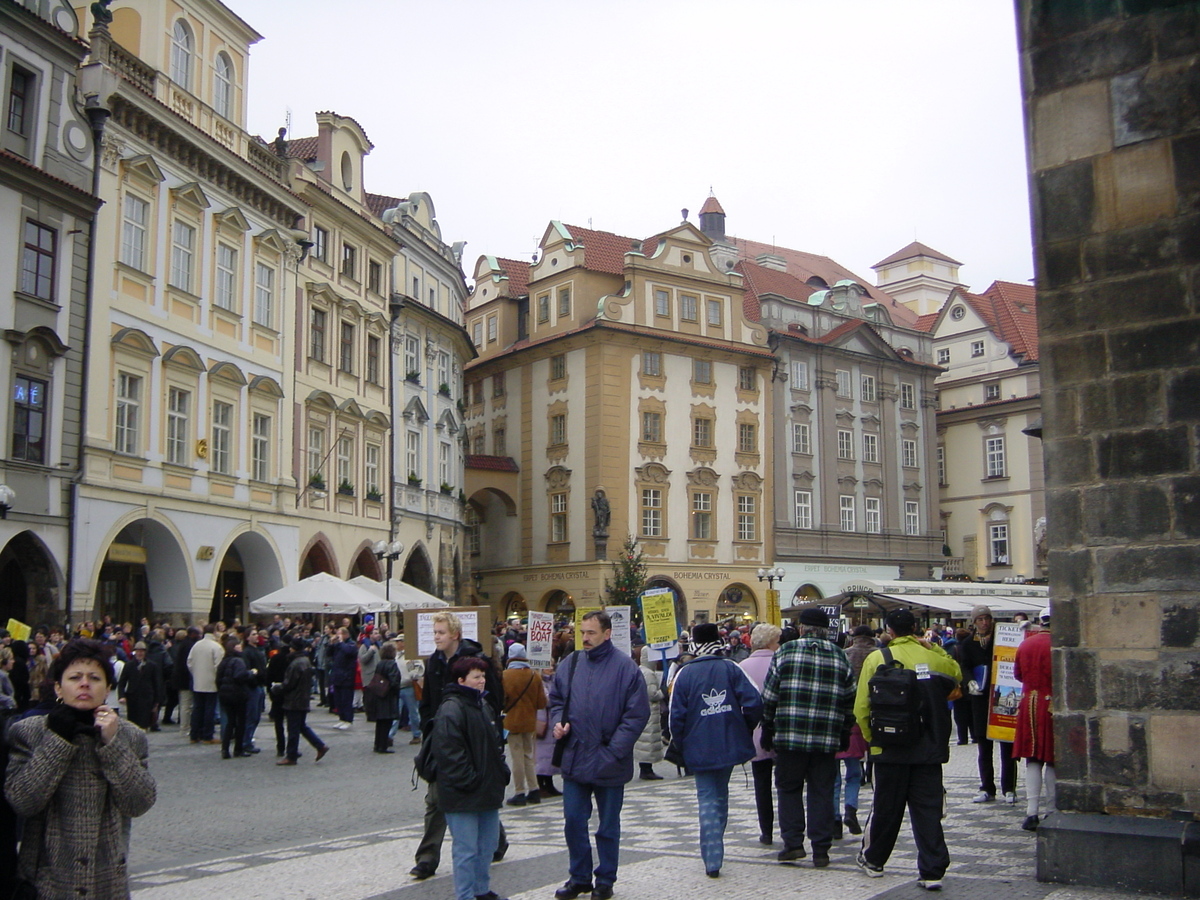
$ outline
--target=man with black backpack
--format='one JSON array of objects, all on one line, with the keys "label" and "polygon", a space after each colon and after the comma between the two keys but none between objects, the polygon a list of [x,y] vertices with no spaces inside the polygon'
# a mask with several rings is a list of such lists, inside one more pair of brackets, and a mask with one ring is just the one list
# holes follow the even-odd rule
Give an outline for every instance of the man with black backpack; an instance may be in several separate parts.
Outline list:
[{"label": "man with black backpack", "polygon": [[958,695],[961,675],[959,664],[939,647],[914,636],[915,618],[909,609],[895,609],[888,613],[884,622],[892,638],[884,649],[872,652],[864,662],[855,703],[855,717],[870,745],[874,768],[874,800],[857,863],[870,877],[881,877],[896,842],[907,806],[917,851],[920,888],[939,891],[950,860],[941,824],[944,802],[942,767],[949,759],[949,741],[952,724],[947,701]]}]

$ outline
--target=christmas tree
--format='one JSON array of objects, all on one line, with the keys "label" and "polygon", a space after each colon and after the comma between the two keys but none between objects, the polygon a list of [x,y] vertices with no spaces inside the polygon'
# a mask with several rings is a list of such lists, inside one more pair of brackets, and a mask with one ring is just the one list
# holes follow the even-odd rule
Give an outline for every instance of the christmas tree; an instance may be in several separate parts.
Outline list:
[{"label": "christmas tree", "polygon": [[611,580],[606,580],[605,589],[608,599],[608,605],[617,606],[627,605],[631,607],[636,617],[640,617],[639,596],[644,586],[647,568],[636,538],[631,535],[625,539],[619,555],[612,563],[613,571]]}]

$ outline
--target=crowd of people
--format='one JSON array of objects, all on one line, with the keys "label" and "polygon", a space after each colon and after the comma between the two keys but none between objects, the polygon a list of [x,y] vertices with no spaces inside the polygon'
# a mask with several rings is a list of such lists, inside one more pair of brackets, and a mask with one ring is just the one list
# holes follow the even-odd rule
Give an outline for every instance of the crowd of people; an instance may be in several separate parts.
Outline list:
[{"label": "crowd of people", "polygon": [[[1032,623],[1016,654],[1015,674],[1025,683],[1014,742],[992,741],[987,730],[993,683],[994,616],[988,607],[975,608],[965,628],[920,630],[908,609],[892,610],[878,631],[864,626],[836,635],[824,610],[809,606],[792,626],[697,623],[684,632],[673,659],[658,660],[631,629],[632,657],[612,643],[612,620],[601,610],[558,624],[550,668],[531,667],[524,624],[515,616],[478,641],[467,638],[452,610],[432,615],[433,652],[426,660],[406,660],[403,635],[350,620],[325,625],[277,616],[268,624],[217,623],[174,629],[162,624],[83,623],[70,639],[62,629],[37,628],[29,641],[16,641],[0,628],[0,715],[4,715],[5,803],[0,804],[0,876],[7,886],[29,885],[40,896],[125,896],[129,819],[151,808],[156,791],[147,766],[147,732],[173,725],[191,743],[221,744],[221,759],[251,758],[263,714],[271,721],[278,766],[297,766],[303,737],[319,762],[331,749],[306,722],[314,699],[350,731],[360,709],[372,725],[373,752],[390,754],[402,726],[428,762],[425,828],[410,875],[423,880],[438,871],[446,828],[453,834],[453,873],[458,900],[500,900],[490,887],[489,865],[508,851],[500,811],[561,796],[570,868],[556,900],[609,900],[617,878],[624,787],[633,779],[661,780],[654,767],[664,762],[695,778],[700,858],[708,877],[721,877],[731,773],[749,761],[761,844],[780,842],[779,862],[827,867],[833,841],[862,834],[858,865],[870,876],[882,875],[907,811],[917,844],[919,885],[936,891],[950,863],[942,826],[942,771],[956,727],[958,743],[977,743],[980,786],[974,802],[1016,801],[1016,759],[1026,759],[1027,829],[1034,830],[1054,802],[1053,736],[1050,721],[1049,610]],[[891,667],[915,672],[917,723],[904,743],[873,714],[873,676]],[[871,814],[859,821],[862,785],[873,786]],[[97,861],[86,873],[68,863],[84,856]],[[997,745],[1002,759],[999,792],[993,771]],[[588,832],[594,806],[598,815],[593,844]],[[25,819],[18,858],[17,817]]]}]

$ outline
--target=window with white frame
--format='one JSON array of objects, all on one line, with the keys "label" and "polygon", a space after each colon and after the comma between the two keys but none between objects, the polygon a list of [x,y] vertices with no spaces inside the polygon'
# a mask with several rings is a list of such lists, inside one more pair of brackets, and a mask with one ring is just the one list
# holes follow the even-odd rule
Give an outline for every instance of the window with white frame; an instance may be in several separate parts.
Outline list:
[{"label": "window with white frame", "polygon": [[804,454],[811,454],[811,429],[809,423],[793,423],[792,430],[793,444],[792,448],[794,452]]},{"label": "window with white frame", "polygon": [[916,407],[916,392],[914,383],[901,383],[900,400],[900,405],[902,409],[914,410]]},{"label": "window with white frame", "polygon": [[146,242],[149,205],[145,200],[127,193],[124,199],[122,217],[122,240],[120,261],[124,264],[140,271],[146,271]]},{"label": "window with white frame", "polygon": [[713,494],[706,491],[697,491],[692,494],[692,538],[696,540],[713,540],[712,515]]},{"label": "window with white frame", "polygon": [[482,455],[486,454],[486,434],[482,427],[475,433],[471,439],[471,453],[475,455]]},{"label": "window with white frame", "polygon": [[324,263],[328,263],[329,259],[329,230],[319,226],[314,226],[313,233],[313,246],[311,249],[311,253],[314,258]]},{"label": "window with white frame", "polygon": [[920,534],[919,519],[919,506],[917,501],[905,501],[905,534],[911,536],[916,536]]},{"label": "window with white frame", "polygon": [[444,384],[448,389],[451,387],[450,364],[450,356],[448,352],[444,351],[439,351],[437,357],[437,373],[439,388]]},{"label": "window with white frame", "polygon": [[875,402],[877,397],[876,384],[876,380],[873,376],[867,375],[862,375],[860,379],[860,388],[861,400],[865,402]]},{"label": "window with white frame", "polygon": [[757,373],[753,366],[743,366],[738,368],[738,389],[745,391],[752,391],[756,390],[757,384]]},{"label": "window with white frame", "polygon": [[140,402],[142,377],[119,371],[117,381],[114,438],[115,448],[117,453],[136,455],[140,453]]},{"label": "window with white frame", "polygon": [[568,508],[566,492],[557,492],[552,494],[550,498],[551,516],[551,541],[557,543],[568,541]]},{"label": "window with white frame", "polygon": [[882,525],[881,502],[880,498],[869,497],[864,499],[864,516],[865,532],[870,533],[877,534],[882,532]]},{"label": "window with white frame", "polygon": [[912,439],[902,439],[901,446],[902,466],[909,468],[916,468],[918,464],[917,441]]},{"label": "window with white frame", "polygon": [[685,294],[681,294],[679,298],[680,304],[680,320],[692,322],[698,321],[698,300],[696,296]]},{"label": "window with white frame", "polygon": [[223,52],[219,52],[215,58],[214,69],[213,94],[213,106],[217,114],[228,119],[233,117],[233,88],[234,74],[233,65],[229,57]]},{"label": "window with white frame", "polygon": [[669,291],[661,289],[656,289],[654,293],[655,315],[667,318],[670,314],[670,295]]},{"label": "window with white frame", "polygon": [[856,530],[855,511],[855,498],[851,495],[840,495],[839,499],[840,519],[840,529],[844,532],[852,532]]},{"label": "window with white frame", "polygon": [[476,349],[483,347],[483,323],[481,319],[472,324],[472,341]]},{"label": "window with white frame", "polygon": [[191,28],[182,19],[176,21],[173,27],[170,58],[170,76],[172,81],[186,90],[191,91],[194,41]]},{"label": "window with white frame", "polygon": [[1009,566],[1009,530],[1007,524],[992,524],[988,526],[989,542],[989,564],[997,566]]},{"label": "window with white frame", "polygon": [[862,458],[864,462],[875,463],[879,462],[878,439],[878,435],[871,433],[864,433],[862,437],[863,439],[863,451]]},{"label": "window with white frame", "polygon": [[451,477],[451,447],[450,443],[442,441],[439,445],[439,480],[441,485],[448,485],[452,484]]},{"label": "window with white frame", "polygon": [[550,316],[550,296],[548,293],[539,296],[536,301],[537,307],[537,323],[548,323]]},{"label": "window with white frame", "polygon": [[662,443],[662,413],[654,411],[644,411],[642,415],[642,441],[653,443]]},{"label": "window with white frame", "polygon": [[272,416],[256,412],[253,416],[251,453],[252,465],[252,477],[254,481],[265,482],[270,481],[270,453],[272,422]]},{"label": "window with white frame", "polygon": [[706,417],[693,417],[693,446],[700,448],[711,448],[713,445],[713,420]]},{"label": "window with white frame", "polygon": [[421,437],[420,433],[415,431],[407,431],[405,437],[405,463],[408,478],[420,478],[422,475],[420,455]]},{"label": "window with white frame", "polygon": [[790,380],[792,389],[805,391],[809,390],[809,370],[808,363],[804,361],[793,360],[791,366],[791,375]]},{"label": "window with white frame", "polygon": [[847,370],[838,369],[835,373],[836,383],[836,395],[841,398],[846,398],[848,399],[852,397],[851,379],[851,373]]},{"label": "window with white frame", "polygon": [[497,316],[490,316],[487,320],[487,339],[489,343],[496,341],[498,336],[498,329]]},{"label": "window with white frame", "polygon": [[214,400],[212,410],[211,466],[213,471],[222,474],[232,474],[232,443],[233,409],[232,404]]},{"label": "window with white frame", "polygon": [[172,232],[171,273],[170,280],[171,285],[189,293],[193,291],[193,281],[196,231],[194,227],[177,220],[173,223]]},{"label": "window with white frame", "polygon": [[795,490],[794,495],[795,519],[796,527],[802,529],[811,529],[813,521],[812,492],[805,490]]},{"label": "window with white frame", "polygon": [[570,289],[565,287],[558,290],[557,318],[566,318],[570,317],[571,311],[571,294]]},{"label": "window with white frame", "polygon": [[550,358],[550,379],[556,381],[566,378],[566,359],[565,354],[556,354]]},{"label": "window with white frame", "polygon": [[419,378],[421,369],[420,360],[420,340],[417,336],[408,335],[405,341],[405,367],[406,377],[414,377]]},{"label": "window with white frame", "polygon": [[658,351],[644,351],[642,354],[642,374],[649,376],[661,376],[662,372],[662,354]]},{"label": "window with white frame", "polygon": [[255,271],[255,291],[254,322],[269,328],[274,328],[274,269],[262,263],[257,263]]},{"label": "window with white frame", "polygon": [[703,384],[707,385],[712,383],[712,364],[710,360],[704,359],[695,359],[693,362],[693,381],[697,384]]},{"label": "window with white frame", "polygon": [[338,438],[336,449],[336,472],[339,490],[344,485],[353,485],[352,475],[353,471],[354,443],[352,437],[345,435]]},{"label": "window with white frame", "polygon": [[322,428],[311,425],[308,429],[307,451],[308,463],[308,473],[310,478],[321,475],[325,454],[324,443],[325,433]]},{"label": "window with white frame", "polygon": [[189,392],[171,385],[168,390],[166,451],[167,462],[177,465],[187,465],[190,458],[189,450],[190,436],[189,418],[191,396]]},{"label": "window with white frame", "polygon": [[566,414],[557,414],[550,417],[550,445],[561,445],[567,443],[566,434]]},{"label": "window with white frame", "polygon": [[662,493],[660,489],[647,488],[641,490],[641,537],[660,537],[662,533]]},{"label": "window with white frame", "polygon": [[998,383],[984,384],[984,402],[990,402],[1000,400],[1000,384]]},{"label": "window with white frame", "polygon": [[937,351],[937,364],[943,366],[950,364],[951,352],[949,348],[939,348]]},{"label": "window with white frame", "polygon": [[842,429],[837,430],[837,438],[838,458],[843,459],[854,459],[853,446],[853,431]]},{"label": "window with white frame", "polygon": [[936,460],[938,485],[946,485],[946,472],[945,449],[944,445],[936,447]]},{"label": "window with white frame", "polygon": [[216,266],[215,302],[218,307],[228,310],[235,310],[236,306],[237,268],[237,249],[223,243],[217,243]]},{"label": "window with white frame", "polygon": [[985,469],[987,478],[1000,478],[1006,476],[1005,444],[1004,436],[990,437],[985,440]]},{"label": "window with white frame", "polygon": [[709,299],[706,301],[707,313],[707,321],[709,326],[721,326],[723,317],[723,301],[715,299]]},{"label": "window with white frame", "polygon": [[738,451],[744,453],[753,453],[757,452],[757,429],[755,424],[751,423],[738,423]]},{"label": "window with white frame", "polygon": [[984,341],[982,340],[971,341],[970,348],[970,353],[972,357],[982,357],[985,351],[984,346]]},{"label": "window with white frame", "polygon": [[738,494],[737,499],[737,540],[742,541],[757,541],[757,498],[750,494]]}]

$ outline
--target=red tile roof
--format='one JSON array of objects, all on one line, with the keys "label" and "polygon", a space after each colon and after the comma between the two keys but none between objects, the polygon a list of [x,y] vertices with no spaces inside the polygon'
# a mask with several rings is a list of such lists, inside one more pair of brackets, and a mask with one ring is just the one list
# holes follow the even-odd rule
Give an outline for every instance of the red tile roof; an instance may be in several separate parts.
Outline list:
[{"label": "red tile roof", "polygon": [[[285,141],[285,153],[288,158],[296,158],[306,161],[316,160],[318,151],[318,137],[314,136],[289,140]],[[268,142],[270,146],[274,149],[274,142]]]},{"label": "red tile roof", "polygon": [[510,457],[504,457],[487,455],[469,454],[465,456],[465,468],[474,469],[519,473],[519,468],[516,462]]},{"label": "red tile roof", "polygon": [[521,297],[527,293],[531,263],[504,258],[497,258],[497,262],[508,279],[507,295],[514,298]]},{"label": "red tile roof", "polygon": [[790,274],[773,269],[745,260],[740,260],[733,269],[743,275],[745,292],[743,305],[746,317],[756,322],[761,320],[761,308],[760,295],[769,293],[800,302],[805,302],[817,289]]},{"label": "red tile roof", "polygon": [[610,274],[624,274],[624,255],[629,252],[633,244],[633,239],[608,232],[592,230],[563,223],[564,227],[571,235],[575,243],[580,244],[585,248],[585,268]]},{"label": "red tile roof", "polygon": [[395,208],[404,202],[404,198],[398,198],[366,192],[366,204],[373,214],[377,217],[381,218],[384,211]]},{"label": "red tile roof", "polygon": [[925,256],[955,265],[961,266],[963,264],[919,242],[915,241],[873,265],[873,269],[893,263],[921,256]]},{"label": "red tile roof", "polygon": [[700,211],[700,215],[715,213],[725,215],[725,212],[717,199],[714,195],[710,194],[703,205]]},{"label": "red tile roof", "polygon": [[996,281],[980,294],[974,294],[962,289],[956,289],[949,297],[947,304],[955,297],[960,297],[974,310],[997,337],[1010,345],[1012,354],[1030,362],[1038,361],[1039,355],[1036,303],[1036,291],[1032,286],[1008,282]]},{"label": "red tile roof", "polygon": [[939,313],[931,313],[920,317],[914,326],[917,331],[928,332],[932,331],[933,326],[939,316]]}]

